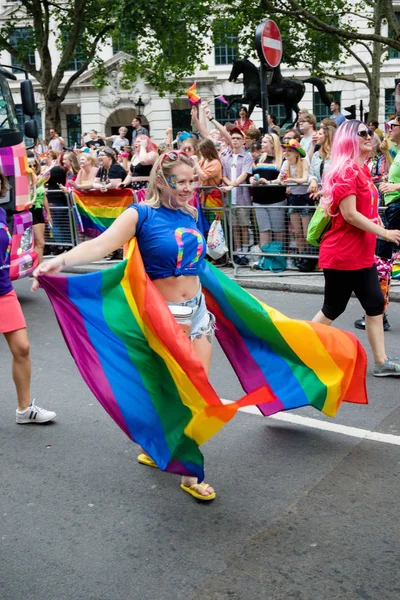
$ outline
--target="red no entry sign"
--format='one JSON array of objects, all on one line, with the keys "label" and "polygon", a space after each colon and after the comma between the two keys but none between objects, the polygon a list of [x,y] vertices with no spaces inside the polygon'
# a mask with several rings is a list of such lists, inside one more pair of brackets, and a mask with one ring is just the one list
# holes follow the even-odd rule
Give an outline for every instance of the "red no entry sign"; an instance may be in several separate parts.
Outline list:
[{"label": "red no entry sign", "polygon": [[258,26],[256,32],[256,46],[260,60],[261,60],[273,69],[280,64],[282,56],[282,41],[280,31],[276,23],[272,20],[268,20]]}]

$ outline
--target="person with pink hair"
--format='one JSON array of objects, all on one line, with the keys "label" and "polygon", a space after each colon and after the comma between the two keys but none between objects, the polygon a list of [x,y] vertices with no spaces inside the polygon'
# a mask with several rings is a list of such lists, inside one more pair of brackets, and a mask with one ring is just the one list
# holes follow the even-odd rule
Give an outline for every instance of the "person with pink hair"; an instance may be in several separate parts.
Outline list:
[{"label": "person with pink hair", "polygon": [[153,166],[158,157],[157,147],[150,139],[147,135],[141,134],[134,139],[134,151],[129,169],[129,172],[119,187],[130,187],[135,190],[147,188],[149,180],[150,173]]},{"label": "person with pink hair", "polygon": [[374,256],[377,235],[396,244],[400,244],[400,230],[388,230],[384,228],[378,214],[378,192],[374,184],[366,162],[371,153],[372,147],[371,142],[373,134],[362,121],[350,120],[342,124],[338,129],[333,140],[330,166],[324,174],[322,182],[323,190],[323,205],[332,216],[332,225],[321,241],[319,263],[324,272],[325,284],[324,305],[312,321],[329,325],[345,311],[353,291],[366,312],[366,329],[374,360],[373,374],[378,377],[393,376],[400,376],[400,365],[396,360],[388,358],[385,350],[383,324],[384,298],[380,286]]}]

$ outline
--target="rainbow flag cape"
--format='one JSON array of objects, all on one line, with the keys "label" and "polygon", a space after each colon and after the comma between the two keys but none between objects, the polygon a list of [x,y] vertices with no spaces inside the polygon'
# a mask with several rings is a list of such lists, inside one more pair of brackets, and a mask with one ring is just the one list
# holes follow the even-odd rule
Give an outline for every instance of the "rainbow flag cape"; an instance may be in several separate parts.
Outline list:
[{"label": "rainbow flag cape", "polygon": [[134,197],[131,189],[115,189],[103,193],[97,190],[85,192],[73,191],[74,200],[81,218],[84,233],[88,237],[96,237],[109,228],[117,217],[121,215],[128,206],[134,202]]},{"label": "rainbow flag cape", "polygon": [[366,353],[353,334],[318,324],[290,319],[259,301],[207,262],[203,260],[200,277],[209,307],[217,317],[217,336],[247,394],[232,404],[223,404],[213,388],[190,342],[176,322],[162,296],[146,275],[138,248],[133,240],[129,247],[127,259],[110,269],[83,275],[62,277],[40,276],[40,282],[48,294],[67,344],[86,383],[104,408],[126,434],[149,454],[161,469],[174,473],[195,475],[202,481],[204,476],[203,459],[199,447],[220,430],[242,406],[255,405],[266,415],[303,406],[313,406],[331,417],[335,415],[342,400],[367,404],[365,381],[366,369]]},{"label": "rainbow flag cape", "polygon": [[197,94],[197,86],[195,81],[192,86],[186,91],[187,97],[188,95],[190,105],[193,106],[197,104],[201,101],[201,99]]},{"label": "rainbow flag cape", "polygon": [[228,102],[223,95],[216,97],[215,99],[220,101],[225,104],[228,105]]}]

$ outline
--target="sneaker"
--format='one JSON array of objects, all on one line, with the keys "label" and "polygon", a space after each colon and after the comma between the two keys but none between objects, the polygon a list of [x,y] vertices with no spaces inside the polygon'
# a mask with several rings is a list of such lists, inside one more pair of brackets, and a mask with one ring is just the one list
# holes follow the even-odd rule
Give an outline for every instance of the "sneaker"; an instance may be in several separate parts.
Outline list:
[{"label": "sneaker", "polygon": [[[355,328],[362,330],[365,330],[365,314],[363,317],[355,321],[354,324]],[[383,327],[384,331],[388,331],[391,327],[389,322],[388,321],[386,313],[385,313],[383,317]]]},{"label": "sneaker", "polygon": [[56,413],[42,408],[38,407],[33,400],[31,404],[25,411],[21,413],[16,410],[16,423],[21,424],[31,423],[40,424],[48,422],[52,420],[56,417]]},{"label": "sneaker", "polygon": [[400,363],[396,362],[391,358],[387,358],[385,362],[381,364],[374,364],[373,375],[377,377],[400,376]]}]

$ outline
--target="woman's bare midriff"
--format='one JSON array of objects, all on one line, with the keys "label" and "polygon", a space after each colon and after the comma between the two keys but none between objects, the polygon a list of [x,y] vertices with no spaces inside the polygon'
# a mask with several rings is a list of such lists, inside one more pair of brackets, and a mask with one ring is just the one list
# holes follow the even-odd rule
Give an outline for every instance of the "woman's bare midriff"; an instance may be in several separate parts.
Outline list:
[{"label": "woman's bare midriff", "polygon": [[177,277],[174,276],[166,278],[153,280],[153,283],[157,288],[167,302],[174,302],[179,303],[187,301],[196,296],[200,286],[199,278],[196,276],[181,276]]}]

